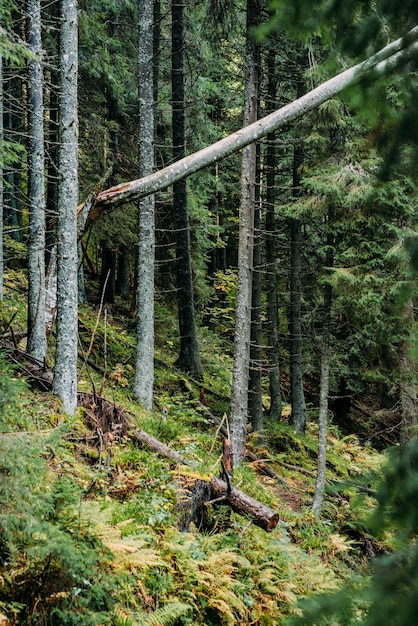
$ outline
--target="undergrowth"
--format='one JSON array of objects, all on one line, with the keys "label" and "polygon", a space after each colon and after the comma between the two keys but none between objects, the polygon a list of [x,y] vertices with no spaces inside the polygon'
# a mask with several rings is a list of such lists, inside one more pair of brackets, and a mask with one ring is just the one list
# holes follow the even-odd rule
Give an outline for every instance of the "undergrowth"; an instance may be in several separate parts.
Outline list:
[{"label": "undergrowth", "polygon": [[[36,394],[8,364],[6,355],[0,362],[0,612],[7,624],[60,625],[166,626],[269,625],[284,624],[289,617],[299,612],[298,599],[339,588],[348,581],[353,584],[369,570],[370,551],[380,549],[368,530],[366,513],[375,505],[373,494],[382,456],[360,445],[356,437],[343,437],[331,424],[327,491],[322,520],[315,520],[310,511],[315,483],[317,425],[312,411],[305,437],[296,436],[288,423],[268,424],[264,449],[260,449],[250,436],[250,446],[276,471],[278,479],[262,475],[257,464],[246,463],[235,475],[233,484],[280,513],[280,522],[270,535],[223,507],[212,507],[214,530],[202,533],[193,525],[183,534],[178,528],[179,505],[178,478],[184,470],[138,446],[128,437],[100,437],[81,408],[74,418],[62,418],[54,397]],[[128,410],[134,423],[195,462],[197,475],[219,474],[220,438],[205,412],[206,405],[219,420],[226,409],[230,387],[231,358],[217,337],[207,330],[202,331],[202,353],[206,373],[203,381],[193,381],[171,366],[175,359],[169,333],[171,325],[159,320],[154,411],[149,414],[136,405],[130,390],[133,372],[134,334],[123,320],[100,316],[86,305],[80,315],[80,335],[84,356],[80,361],[80,390],[95,390]],[[7,321],[16,310],[16,318],[23,319],[24,301],[13,292],[13,297],[1,306],[2,319]]]}]

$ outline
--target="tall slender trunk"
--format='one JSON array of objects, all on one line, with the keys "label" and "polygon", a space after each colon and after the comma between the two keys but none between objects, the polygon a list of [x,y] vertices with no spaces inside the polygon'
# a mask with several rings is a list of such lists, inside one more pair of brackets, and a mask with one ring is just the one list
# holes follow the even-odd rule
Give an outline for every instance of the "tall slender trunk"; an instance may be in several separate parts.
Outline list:
[{"label": "tall slender trunk", "polygon": [[[319,425],[318,439],[317,478],[312,510],[315,516],[319,517],[322,509],[326,478],[325,474],[326,468],[326,459],[328,416],[329,377],[330,363],[330,330],[332,298],[332,287],[328,282],[324,286],[323,311],[323,320],[320,369],[320,389],[319,408],[318,427]],[[327,268],[331,268],[333,264],[333,258],[332,243],[328,237],[327,247],[326,264]]]},{"label": "tall slender trunk", "polygon": [[[244,147],[242,155],[241,188],[241,199],[239,221],[238,284],[236,312],[233,374],[230,419],[231,439],[234,467],[241,465],[244,458],[247,429],[248,409],[248,387],[251,319],[254,221],[254,208],[256,145],[254,143]],[[247,31],[245,63],[244,127],[255,121],[257,113],[258,83],[255,49],[255,44],[250,34],[250,28],[254,25],[258,7],[256,0],[247,0]]]},{"label": "tall slender trunk", "polygon": [[[303,235],[301,220],[292,218],[289,221],[290,245],[290,300],[289,323],[290,355],[290,372],[292,421],[296,432],[301,434],[305,433],[306,421],[306,408],[303,385],[302,326],[302,306],[301,283]],[[304,157],[303,140],[297,139],[294,149],[293,164],[293,196],[297,199],[301,194],[301,181],[300,170]],[[298,82],[297,98],[301,97],[306,92],[301,78]]]},{"label": "tall slender trunk", "polygon": [[102,240],[100,245],[101,249],[102,262],[101,263],[100,286],[101,297],[104,304],[114,304],[115,300],[115,290],[116,268],[116,251],[113,247],[109,247],[106,240]]},{"label": "tall slender trunk", "polygon": [[162,16],[161,13],[161,0],[154,0],[153,5],[153,89],[154,111],[154,134],[156,131],[158,110],[159,88],[160,62],[160,57],[161,21]]},{"label": "tall slender trunk", "polygon": [[[176,364],[182,369],[200,377],[203,373],[198,344],[196,326],[191,261],[190,229],[187,196],[187,184],[185,179],[173,184],[173,207],[175,219],[176,239],[177,274],[177,294],[180,343],[180,352]],[[185,68],[184,31],[184,18],[185,0],[172,0],[171,6],[172,10],[172,122],[173,144],[173,160],[177,161],[185,156]]]},{"label": "tall slender trunk", "polygon": [[[4,197],[4,164],[3,157],[0,155],[0,302],[3,301],[4,291],[4,257],[3,234]],[[0,56],[0,142],[2,143],[4,139],[3,124],[3,61],[1,53]]]},{"label": "tall slender trunk", "polygon": [[291,250],[290,257],[290,300],[289,323],[290,355],[291,412],[292,420],[296,432],[303,434],[305,430],[306,422],[306,408],[303,385],[302,330],[301,316],[302,312],[301,301],[301,261],[303,238],[301,221],[297,219],[290,219],[289,223],[290,241]]},{"label": "tall slender trunk", "polygon": [[127,245],[123,244],[119,246],[117,268],[117,273],[115,285],[115,293],[125,299],[128,296],[130,288],[130,270],[129,249]]},{"label": "tall slender trunk", "polygon": [[45,319],[45,164],[44,131],[43,76],[43,71],[41,63],[42,49],[42,36],[40,0],[28,0],[27,7],[27,31],[28,43],[35,57],[29,61],[28,102],[29,107],[28,114],[29,146],[28,161],[29,168],[28,177],[29,215],[28,274],[28,333],[27,352],[42,362],[45,358],[47,349]]},{"label": "tall slender trunk", "polygon": [[46,233],[45,237],[46,241],[45,260],[46,265],[48,266],[52,250],[56,243],[56,212],[58,201],[58,102],[59,76],[57,70],[52,70],[50,76],[50,83],[48,91],[48,108],[47,147],[46,151],[47,171],[46,200]]},{"label": "tall slender trunk", "polygon": [[77,298],[78,284],[77,222],[78,180],[78,130],[77,107],[77,72],[78,68],[77,37],[77,0],[62,0],[61,9],[61,25],[60,58],[61,80],[59,102],[59,120],[60,128],[57,251],[57,331],[53,391],[62,399],[62,410],[70,415],[74,414],[77,404],[77,346],[78,304]]},{"label": "tall slender trunk", "polygon": [[[409,335],[404,340],[401,350],[400,364],[401,376],[401,388],[400,392],[401,398],[401,442],[406,443],[416,436],[417,432],[418,416],[418,400],[416,374],[416,367],[410,353],[413,336]],[[414,302],[410,297],[405,306],[403,312],[406,327],[412,329],[415,327]]]},{"label": "tall slender trunk", "polygon": [[[152,408],[154,377],[154,279],[155,257],[155,197],[151,195],[139,201],[139,233],[137,275],[137,292],[136,307],[137,337],[134,394],[147,410]],[[154,108],[153,85],[153,0],[139,0],[139,71],[138,78],[139,100],[139,126],[138,139],[140,176],[152,173],[154,165]]]},{"label": "tall slender trunk", "polygon": [[[21,143],[21,137],[23,136],[22,119],[24,119],[23,110],[19,110],[19,106],[23,106],[22,87],[22,82],[19,74],[13,75],[8,66],[4,84],[4,128],[5,140],[17,144]],[[21,165],[19,161],[8,166],[5,170],[5,205],[4,222],[7,227],[7,231],[11,238],[16,241],[21,242],[23,238],[22,225],[22,212]]]},{"label": "tall slender trunk", "polygon": [[379,76],[386,76],[404,65],[416,56],[418,49],[418,29],[414,28],[402,38],[392,42],[367,59],[335,76],[294,101],[289,103],[262,119],[176,162],[145,178],[124,182],[117,186],[100,192],[96,197],[94,207],[86,221],[86,227],[100,217],[111,206],[115,207],[138,198],[166,189],[177,181],[185,178],[205,167],[210,166],[274,131],[287,126],[349,87],[354,86],[364,79],[373,81]]},{"label": "tall slender trunk", "polygon": [[[276,157],[275,134],[270,132],[267,136],[266,163],[265,221],[266,281],[267,313],[266,331],[268,347],[267,352],[269,364],[269,380],[270,402],[269,415],[271,419],[277,420],[281,419],[282,405],[280,383],[279,350],[279,338],[278,334],[279,314],[277,286],[277,242],[275,212],[275,179]],[[268,75],[268,112],[273,111],[275,107],[277,80],[275,74],[275,50],[270,48],[267,59]]]},{"label": "tall slender trunk", "polygon": [[255,176],[254,225],[253,269],[252,292],[251,323],[250,346],[250,361],[248,407],[248,411],[252,426],[253,431],[261,435],[263,431],[262,376],[262,331],[261,316],[262,312],[261,291],[262,242],[261,229],[261,211],[260,188],[261,182],[260,159],[260,146],[258,143],[257,147],[256,170]]}]

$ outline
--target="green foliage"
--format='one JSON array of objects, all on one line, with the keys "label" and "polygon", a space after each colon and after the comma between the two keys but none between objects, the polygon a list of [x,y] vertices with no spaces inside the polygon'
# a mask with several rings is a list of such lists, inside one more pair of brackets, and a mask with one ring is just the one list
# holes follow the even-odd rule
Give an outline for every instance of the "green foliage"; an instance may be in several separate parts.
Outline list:
[{"label": "green foliage", "polygon": [[224,272],[220,271],[216,272],[214,285],[215,293],[214,301],[210,309],[214,319],[216,328],[219,333],[232,335],[234,328],[237,290],[237,271],[232,269],[228,269]]},{"label": "green foliage", "polygon": [[389,535],[392,551],[376,557],[374,563],[373,574],[370,579],[364,579],[355,586],[348,586],[335,595],[305,603],[303,610],[303,617],[292,621],[292,624],[348,624],[364,624],[364,626],[379,626],[384,615],[386,624],[393,626],[409,626],[414,623],[417,606],[417,581],[418,552],[416,544],[416,537],[418,530],[418,520],[416,504],[418,493],[417,471],[418,463],[418,447],[415,439],[408,446],[393,449],[386,464],[377,494],[378,505],[369,520],[369,529],[379,536]]},{"label": "green foliage", "polygon": [[59,429],[35,430],[24,416],[20,396],[26,388],[21,380],[16,380],[2,360],[0,386],[0,574],[2,583],[0,589],[0,606],[6,615],[17,616],[20,624],[39,623],[54,625],[98,624],[106,621],[105,615],[112,606],[110,564],[111,556],[89,527],[82,523],[78,514],[82,493],[76,483],[68,475],[54,476],[49,467],[59,457],[62,447],[62,433]]},{"label": "green foliage", "polygon": [[34,57],[25,42],[18,37],[13,31],[13,23],[12,14],[18,8],[14,0],[9,0],[0,4],[0,21],[1,25],[0,32],[0,62],[6,62],[13,67],[22,67],[28,60]]}]

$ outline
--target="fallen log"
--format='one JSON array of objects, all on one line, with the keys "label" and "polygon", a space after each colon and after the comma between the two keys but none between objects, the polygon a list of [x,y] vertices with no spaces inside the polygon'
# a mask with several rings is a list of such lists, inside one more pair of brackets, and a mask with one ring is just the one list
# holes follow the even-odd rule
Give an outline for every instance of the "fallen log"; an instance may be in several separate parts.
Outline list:
[{"label": "fallen log", "polygon": [[[242,491],[232,486],[221,479],[213,476],[209,482],[200,478],[197,482],[200,485],[199,492],[205,498],[200,502],[196,502],[195,497],[191,498],[193,511],[186,518],[190,522],[196,515],[200,505],[208,506],[216,501],[217,504],[230,506],[232,510],[241,515],[250,517],[253,523],[267,532],[271,532],[277,525],[279,519],[279,515],[266,505],[256,500]],[[133,440],[142,445],[144,445],[154,452],[174,462],[182,464],[193,465],[192,461],[189,461],[182,455],[168,446],[142,430],[137,430],[130,434]],[[202,483],[208,483],[209,490],[202,488]],[[188,524],[183,521],[182,528],[187,529]]]},{"label": "fallen log", "polygon": [[[261,503],[242,491],[234,487],[229,488],[228,484],[219,478],[213,477],[210,482],[211,498],[215,498],[218,504],[225,504],[229,506],[238,514],[250,517],[253,523],[267,532],[271,532],[276,527],[279,520],[279,515],[265,504]],[[213,500],[205,504],[210,504]]]},{"label": "fallen log", "polygon": [[150,450],[161,456],[177,463],[194,466],[193,462],[188,460],[180,453],[172,449],[168,446],[151,435],[141,429],[137,429],[134,431],[129,433],[129,435],[134,442],[145,446]]}]

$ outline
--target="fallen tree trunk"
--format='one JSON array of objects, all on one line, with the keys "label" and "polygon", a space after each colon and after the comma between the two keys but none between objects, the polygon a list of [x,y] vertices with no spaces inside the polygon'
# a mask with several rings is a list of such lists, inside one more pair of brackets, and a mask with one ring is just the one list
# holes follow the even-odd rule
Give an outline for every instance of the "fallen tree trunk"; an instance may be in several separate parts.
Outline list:
[{"label": "fallen tree trunk", "polygon": [[235,132],[212,145],[186,157],[159,171],[139,179],[120,184],[97,194],[90,207],[91,198],[79,207],[79,214],[85,214],[90,208],[85,227],[114,207],[138,199],[165,189],[174,183],[236,152],[250,144],[298,119],[349,87],[358,84],[362,79],[372,80],[376,77],[389,73],[414,58],[418,53],[418,25],[403,37],[386,46],[368,59],[337,75],[296,100],[265,117]]},{"label": "fallen tree trunk", "polygon": [[[91,413],[92,425],[99,426],[104,434],[108,431],[117,434],[130,437],[134,442],[175,463],[195,467],[194,463],[153,436],[138,428],[132,428],[132,415],[104,398],[85,393],[78,393],[78,405],[84,407]],[[183,511],[185,520],[182,527],[186,530],[188,525],[194,518],[199,508],[211,503],[215,499],[218,504],[228,505],[236,512],[242,515],[250,517],[253,523],[267,532],[271,532],[276,526],[279,518],[278,514],[262,503],[218,478],[213,477],[209,480],[196,479],[195,483],[204,486],[199,491],[202,495],[200,501],[192,496],[190,497],[192,512]],[[193,494],[193,487],[189,491]],[[95,412],[99,413],[94,417]]]},{"label": "fallen tree trunk", "polygon": [[161,456],[177,463],[194,466],[195,464],[187,459],[182,455],[154,437],[141,429],[136,429],[135,431],[128,433],[132,440],[140,445],[146,446],[150,450]]},{"label": "fallen tree trunk", "polygon": [[276,527],[279,520],[279,515],[268,506],[260,502],[238,489],[234,487],[229,488],[227,483],[219,478],[213,477],[210,482],[211,498],[215,498],[218,504],[225,504],[231,507],[236,513],[250,517],[254,524],[258,526],[267,532],[271,532]]},{"label": "fallen tree trunk", "polygon": [[[271,532],[277,525],[279,519],[279,515],[266,505],[256,500],[242,491],[234,487],[230,487],[228,483],[217,477],[212,477],[210,481],[198,479],[197,483],[208,483],[209,490],[199,490],[208,500],[204,500],[200,503],[205,506],[215,502],[220,505],[228,505],[237,513],[241,515],[250,517],[254,524],[258,526],[267,532]],[[135,430],[129,434],[135,442],[144,446],[163,457],[180,464],[194,465],[189,461],[182,455],[168,446],[142,430]],[[196,511],[192,511],[189,521],[194,518]],[[194,502],[193,507],[199,509],[199,503]],[[188,524],[183,523],[183,528],[186,528]]]}]

